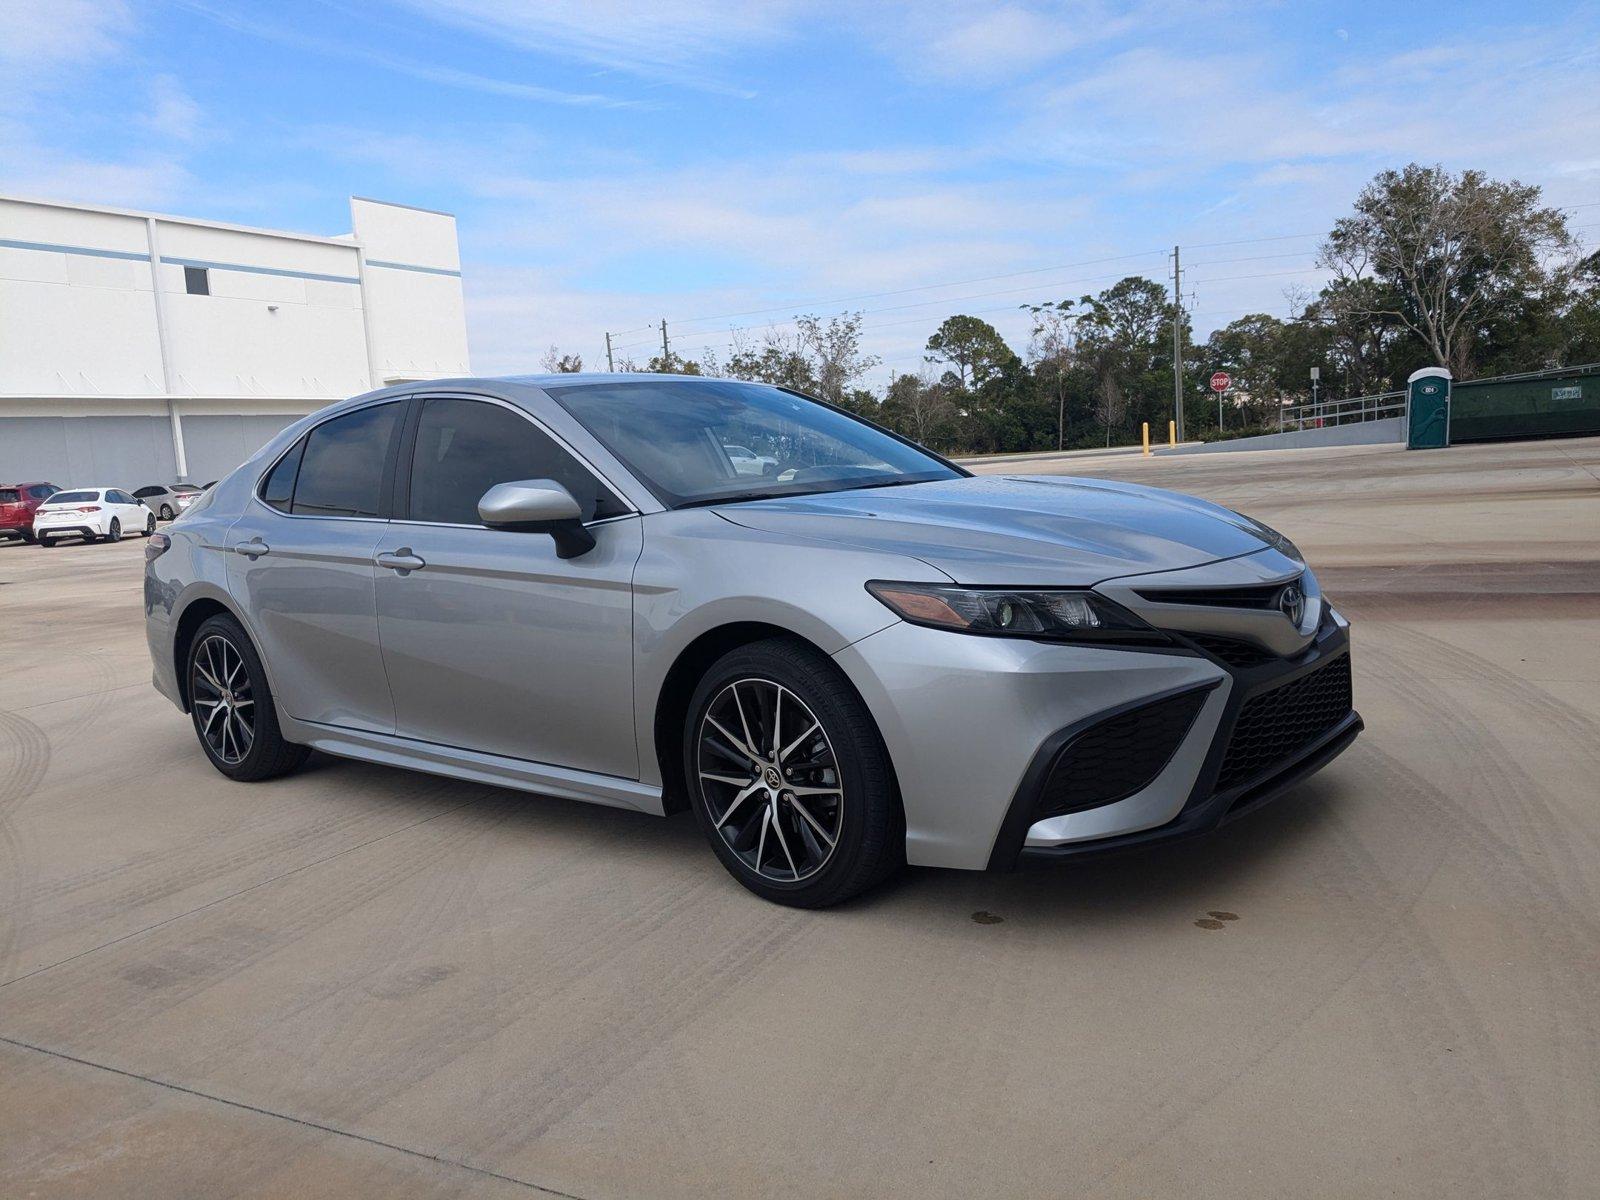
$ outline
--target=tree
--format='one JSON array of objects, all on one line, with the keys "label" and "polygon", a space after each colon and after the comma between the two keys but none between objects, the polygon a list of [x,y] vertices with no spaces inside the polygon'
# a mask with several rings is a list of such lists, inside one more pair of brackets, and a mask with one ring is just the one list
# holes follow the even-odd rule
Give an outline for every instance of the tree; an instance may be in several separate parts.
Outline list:
[{"label": "tree", "polygon": [[[1093,375],[1095,415],[1106,426],[1107,438],[1126,421],[1165,424],[1173,392],[1170,333],[1173,311],[1164,286],[1144,277],[1128,277],[1094,297],[1084,296],[1079,302],[1084,310],[1078,324],[1078,354]],[[1195,346],[1184,317],[1185,345]]]},{"label": "tree", "polygon": [[1034,316],[1029,350],[1035,377],[1055,402],[1057,416],[1056,449],[1064,449],[1066,437],[1066,403],[1070,388],[1070,375],[1074,362],[1077,339],[1077,323],[1081,315],[1073,312],[1074,302],[1069,299],[1054,303],[1030,304],[1022,306]]},{"label": "tree", "polygon": [[814,394],[819,390],[819,381],[799,339],[769,328],[759,347],[752,345],[740,331],[735,331],[726,370],[728,376],[738,379],[761,382]]},{"label": "tree", "polygon": [[575,354],[563,355],[557,346],[551,345],[541,360],[541,365],[547,373],[577,373],[583,371],[583,365],[581,356]]},{"label": "tree", "polygon": [[[1406,328],[1391,312],[1393,302],[1381,283],[1371,278],[1334,278],[1306,310],[1303,320],[1323,327],[1329,366],[1340,376],[1343,395],[1350,397],[1373,394],[1395,387],[1397,371],[1394,363],[1400,344],[1416,344]],[[1399,379],[1409,374],[1409,370],[1398,372]]]},{"label": "tree", "polygon": [[949,445],[953,432],[952,426],[957,414],[957,407],[947,386],[929,379],[908,373],[901,373],[890,383],[880,408],[879,419],[890,428],[919,443],[933,447]]},{"label": "tree", "polygon": [[1015,356],[994,327],[981,319],[965,315],[955,315],[946,319],[926,343],[926,361],[947,363],[956,368],[954,373],[962,389],[979,386],[1002,364]]},{"label": "tree", "polygon": [[1571,249],[1572,241],[1560,210],[1540,206],[1540,189],[1513,181],[1503,184],[1471,169],[1455,175],[1440,166],[1426,167],[1413,163],[1401,170],[1380,172],[1359,194],[1353,214],[1339,220],[1320,250],[1319,263],[1335,272],[1336,282],[1352,285],[1370,281],[1377,285],[1368,315],[1389,315],[1414,334],[1439,364],[1460,378],[1471,377],[1474,347],[1493,314],[1539,288],[1548,260]]},{"label": "tree", "polygon": [[879,357],[861,352],[860,340],[862,315],[858,312],[830,318],[825,325],[819,317],[810,315],[796,317],[798,347],[802,353],[808,356],[818,395],[831,403],[842,404],[851,385],[879,363]]}]

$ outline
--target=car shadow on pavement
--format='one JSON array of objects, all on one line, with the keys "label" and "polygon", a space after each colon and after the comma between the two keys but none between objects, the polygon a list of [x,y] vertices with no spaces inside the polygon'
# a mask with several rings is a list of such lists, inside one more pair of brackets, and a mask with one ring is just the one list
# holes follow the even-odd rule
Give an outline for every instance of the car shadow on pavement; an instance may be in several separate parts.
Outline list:
[{"label": "car shadow on pavement", "polygon": [[[1233,914],[1241,896],[1297,858],[1318,859],[1317,842],[1329,836],[1341,804],[1352,799],[1352,782],[1325,775],[1303,782],[1269,806],[1208,834],[1184,841],[1002,873],[909,867],[870,892],[835,908],[809,914],[825,920],[947,923],[954,917],[979,924],[1054,923],[1127,926],[1130,922],[1208,919],[1213,910]],[[297,777],[324,776],[328,785],[381,791],[392,802],[451,806],[461,818],[494,824],[502,836],[527,839],[532,853],[594,858],[594,866],[620,872],[643,856],[652,868],[715,881],[737,898],[743,890],[717,863],[691,813],[681,812],[667,818],[493,786],[473,784],[314,754]],[[766,902],[745,894],[747,903],[763,906]]]}]

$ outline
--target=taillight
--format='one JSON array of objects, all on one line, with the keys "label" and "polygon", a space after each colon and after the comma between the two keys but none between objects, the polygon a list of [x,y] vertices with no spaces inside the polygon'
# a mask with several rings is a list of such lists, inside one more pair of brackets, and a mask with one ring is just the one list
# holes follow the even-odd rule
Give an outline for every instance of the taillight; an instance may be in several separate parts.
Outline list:
[{"label": "taillight", "polygon": [[171,539],[166,533],[154,532],[148,538],[145,545],[145,558],[147,562],[153,561],[166,551],[170,547]]},{"label": "taillight", "polygon": [[77,511],[88,513],[97,512],[101,510],[100,505],[86,505],[77,507]]}]

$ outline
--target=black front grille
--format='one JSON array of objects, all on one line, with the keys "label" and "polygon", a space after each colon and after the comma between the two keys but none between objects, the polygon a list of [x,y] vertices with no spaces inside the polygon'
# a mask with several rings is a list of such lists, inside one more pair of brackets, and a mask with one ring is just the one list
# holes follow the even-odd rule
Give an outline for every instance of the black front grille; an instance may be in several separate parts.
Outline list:
[{"label": "black front grille", "polygon": [[1204,634],[1186,633],[1182,635],[1206,653],[1230,666],[1238,668],[1251,668],[1275,661],[1280,657],[1260,646],[1243,640]]},{"label": "black front grille", "polygon": [[1201,688],[1150,703],[1099,722],[1075,736],[1058,755],[1040,794],[1036,819],[1092,808],[1128,797],[1148,786],[1173,756],[1203,704],[1210,688]]},{"label": "black front grille", "polygon": [[1305,675],[1248,700],[1240,710],[1216,785],[1219,792],[1238,786],[1297,756],[1300,752],[1342,720],[1353,709],[1350,656],[1346,653]]}]

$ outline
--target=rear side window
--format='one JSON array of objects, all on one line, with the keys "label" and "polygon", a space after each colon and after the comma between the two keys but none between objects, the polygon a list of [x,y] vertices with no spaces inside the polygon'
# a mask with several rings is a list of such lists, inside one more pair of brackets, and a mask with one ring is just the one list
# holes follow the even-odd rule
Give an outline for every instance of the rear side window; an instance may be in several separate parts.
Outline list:
[{"label": "rear side window", "polygon": [[389,403],[366,408],[325,422],[310,431],[305,440],[290,509],[296,515],[363,517],[378,516],[385,468],[401,405]]},{"label": "rear side window", "polygon": [[499,405],[464,399],[440,398],[426,400],[419,420],[410,476],[408,516],[411,520],[455,524],[481,525],[477,505],[484,493],[499,483],[550,478],[564,485],[580,503],[584,521],[624,514],[628,510],[586,467],[529,420]]},{"label": "rear side window", "polygon": [[54,485],[42,485],[33,487],[29,490],[29,494],[35,499],[44,500],[55,494],[57,490]]},{"label": "rear side window", "polygon": [[259,492],[261,500],[271,507],[285,513],[290,511],[298,471],[306,440],[302,438],[274,466],[263,481]]},{"label": "rear side window", "polygon": [[0,503],[15,503],[21,501],[21,493],[16,489],[8,489],[0,488]]}]

